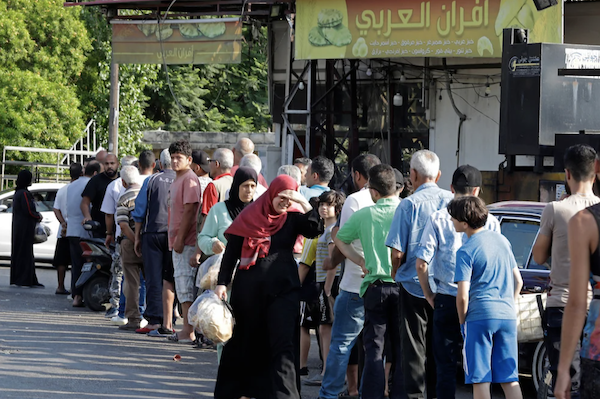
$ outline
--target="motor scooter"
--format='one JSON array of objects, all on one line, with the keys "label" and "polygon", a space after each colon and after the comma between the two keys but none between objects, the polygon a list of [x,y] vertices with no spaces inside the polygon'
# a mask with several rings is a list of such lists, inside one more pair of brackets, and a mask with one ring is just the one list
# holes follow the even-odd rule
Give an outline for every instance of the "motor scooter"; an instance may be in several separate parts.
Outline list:
[{"label": "motor scooter", "polygon": [[[76,283],[77,288],[83,287],[83,303],[90,309],[96,311],[106,310],[104,304],[108,303],[110,299],[109,285],[111,276],[111,272],[112,256],[115,250],[114,243],[107,248],[103,239],[99,238],[81,238],[80,243],[82,251],[82,256],[85,261],[82,268],[81,274]],[[90,231],[94,231],[100,228],[100,223],[93,221],[89,221],[84,224],[84,229]]]}]

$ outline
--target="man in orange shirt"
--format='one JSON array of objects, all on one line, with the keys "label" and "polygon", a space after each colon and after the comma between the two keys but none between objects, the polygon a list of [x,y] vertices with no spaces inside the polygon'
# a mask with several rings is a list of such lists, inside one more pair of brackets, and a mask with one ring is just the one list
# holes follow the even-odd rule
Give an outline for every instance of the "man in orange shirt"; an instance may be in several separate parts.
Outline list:
[{"label": "man in orange shirt", "polygon": [[231,150],[224,148],[219,148],[214,152],[213,157],[209,159],[210,171],[210,175],[214,181],[208,184],[203,194],[201,211],[204,216],[208,215],[209,210],[217,203],[224,201],[226,192],[230,189],[233,179],[231,171],[233,164],[234,156]]}]

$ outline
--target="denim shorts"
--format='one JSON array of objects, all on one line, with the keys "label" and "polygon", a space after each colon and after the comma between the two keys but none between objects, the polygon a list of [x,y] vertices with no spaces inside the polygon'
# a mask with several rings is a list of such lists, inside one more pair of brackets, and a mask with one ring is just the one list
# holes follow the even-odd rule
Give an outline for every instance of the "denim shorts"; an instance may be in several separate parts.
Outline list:
[{"label": "denim shorts", "polygon": [[189,260],[194,253],[195,255],[195,246],[185,246],[181,254],[180,254],[175,251],[172,252],[174,273],[175,286],[177,297],[180,303],[188,302],[192,302],[195,300],[194,295],[194,287],[197,269],[189,265]]}]

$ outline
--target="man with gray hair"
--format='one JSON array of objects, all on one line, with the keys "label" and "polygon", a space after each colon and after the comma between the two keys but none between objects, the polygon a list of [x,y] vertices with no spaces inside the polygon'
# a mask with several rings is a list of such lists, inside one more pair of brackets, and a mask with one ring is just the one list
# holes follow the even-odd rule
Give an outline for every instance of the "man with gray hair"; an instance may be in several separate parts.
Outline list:
[{"label": "man with gray hair", "polygon": [[214,180],[207,185],[202,197],[201,211],[202,215],[206,216],[211,208],[217,203],[225,200],[227,191],[231,188],[233,177],[231,171],[234,161],[234,155],[231,150],[224,148],[219,148],[213,153],[213,157],[209,159],[210,169],[210,176]]},{"label": "man with gray hair", "polygon": [[286,175],[290,176],[295,179],[299,186],[301,185],[302,176],[300,168],[294,165],[281,165],[277,171],[277,175]]},{"label": "man with gray hair", "polygon": [[142,318],[139,305],[140,305],[139,290],[140,292],[140,276],[143,269],[143,262],[141,257],[136,254],[134,249],[135,239],[135,232],[134,234],[135,222],[132,215],[135,206],[135,200],[141,188],[141,177],[137,168],[133,165],[122,167],[121,174],[122,183],[125,191],[118,199],[117,204],[116,221],[120,228],[121,232],[118,238],[121,246],[121,256],[123,268],[124,280],[124,287],[123,292],[126,298],[125,311],[125,317],[128,321],[127,324],[119,326],[119,329],[128,330],[135,330],[141,327]]},{"label": "man with gray hair", "polygon": [[401,367],[404,375],[404,387],[408,398],[423,398],[426,389],[429,398],[436,397],[436,369],[432,350],[433,310],[426,299],[418,279],[416,265],[418,247],[426,224],[433,213],[447,206],[453,198],[453,194],[449,191],[439,188],[436,183],[441,175],[439,168],[440,162],[438,157],[433,151],[421,150],[413,154],[410,164],[410,179],[415,192],[402,201],[396,210],[386,242],[387,247],[391,247],[392,275],[400,285],[400,311],[402,350],[403,354]]},{"label": "man with gray hair", "polygon": [[168,200],[170,187],[176,176],[171,167],[171,157],[169,151],[166,149],[161,152],[159,160],[162,171],[145,180],[135,201],[135,208],[132,213],[135,224],[135,251],[137,256],[143,256],[146,285],[146,301],[147,305],[144,316],[148,321],[148,326],[135,331],[141,333],[147,333],[151,336],[162,337],[173,335],[172,314],[175,294],[174,289],[174,273],[172,255],[168,243]]},{"label": "man with gray hair", "polygon": [[[121,232],[118,224],[115,224],[115,216],[119,197],[123,194],[125,190],[123,186],[121,177],[118,177],[111,182],[107,186],[100,210],[104,213],[106,228],[106,233],[105,244],[108,248],[110,244],[115,243],[115,237],[119,237]],[[111,306],[104,315],[111,320],[119,315],[119,308],[123,277],[123,271],[120,256],[120,246],[117,242],[113,256],[113,261],[111,267],[111,281],[109,287],[111,297],[110,302]],[[120,164],[122,168],[134,164],[132,163],[138,159],[134,156],[129,155],[121,158]],[[124,314],[124,301],[123,305],[120,313]],[[116,323],[122,322],[115,319]]]},{"label": "man with gray hair", "polygon": [[[249,167],[256,171],[257,176],[261,174],[262,166],[262,162],[260,158],[255,154],[251,153],[244,156],[240,162],[239,167]],[[260,184],[258,184],[255,191],[254,196],[254,201],[267,191],[267,188]]]},{"label": "man with gray hair", "polygon": [[[240,138],[236,143],[232,150],[234,157],[234,165],[231,170],[231,175],[234,176],[238,168],[243,157],[249,154],[254,154],[255,146],[251,139],[247,138]],[[258,184],[268,189],[268,185],[263,175],[258,171]]]},{"label": "man with gray hair", "polygon": [[304,157],[300,157],[302,158],[296,158],[294,161],[294,165],[299,168],[299,169],[301,173],[301,185],[306,185],[306,176],[308,168],[311,165],[312,161],[310,158]]}]

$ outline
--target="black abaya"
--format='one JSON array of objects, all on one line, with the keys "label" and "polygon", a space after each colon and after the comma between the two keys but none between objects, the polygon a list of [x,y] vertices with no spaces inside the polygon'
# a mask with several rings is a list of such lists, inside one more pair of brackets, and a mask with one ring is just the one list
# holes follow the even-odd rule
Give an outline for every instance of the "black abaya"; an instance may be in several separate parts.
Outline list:
[{"label": "black abaya", "polygon": [[14,284],[20,286],[34,286],[39,284],[35,272],[35,263],[33,251],[35,228],[37,222],[41,221],[42,217],[36,210],[32,194],[27,189],[18,189],[13,198],[12,228],[11,247],[11,263],[10,284]]},{"label": "black abaya", "polygon": [[[255,265],[246,270],[237,270],[234,278],[231,297],[231,304],[236,322],[232,339],[224,346],[219,368],[214,397],[218,399],[234,399],[245,396],[261,399],[299,399],[299,378],[297,374],[299,366],[299,298],[300,284],[296,262],[293,256],[293,249],[297,235],[313,238],[323,233],[323,225],[315,209],[307,214],[289,213],[286,221],[282,228],[272,236],[268,257],[260,258]],[[234,268],[241,255],[244,238],[239,236],[231,235],[223,257],[218,284],[228,285],[231,280]]]}]

